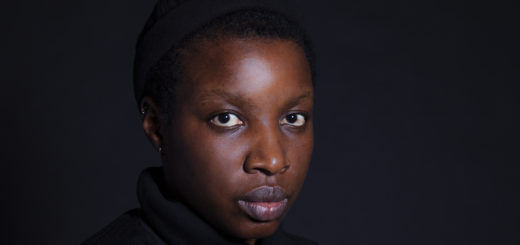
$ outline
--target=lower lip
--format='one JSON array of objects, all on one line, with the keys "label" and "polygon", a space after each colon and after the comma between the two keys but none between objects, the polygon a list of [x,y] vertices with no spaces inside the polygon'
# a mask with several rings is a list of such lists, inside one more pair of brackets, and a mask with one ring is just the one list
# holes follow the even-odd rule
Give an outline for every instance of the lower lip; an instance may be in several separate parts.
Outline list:
[{"label": "lower lip", "polygon": [[275,220],[281,218],[287,206],[287,199],[277,202],[252,202],[240,200],[239,199],[238,203],[242,210],[248,214],[251,218],[257,221],[266,222]]}]

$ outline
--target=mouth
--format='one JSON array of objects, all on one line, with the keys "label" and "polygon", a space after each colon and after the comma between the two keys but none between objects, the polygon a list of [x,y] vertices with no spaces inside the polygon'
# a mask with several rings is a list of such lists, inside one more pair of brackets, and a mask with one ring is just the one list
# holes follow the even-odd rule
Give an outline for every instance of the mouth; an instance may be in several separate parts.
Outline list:
[{"label": "mouth", "polygon": [[239,207],[252,219],[256,221],[265,222],[276,220],[282,217],[287,207],[288,198],[286,193],[284,189],[277,186],[273,187],[265,186],[261,186],[249,192],[238,200]]}]

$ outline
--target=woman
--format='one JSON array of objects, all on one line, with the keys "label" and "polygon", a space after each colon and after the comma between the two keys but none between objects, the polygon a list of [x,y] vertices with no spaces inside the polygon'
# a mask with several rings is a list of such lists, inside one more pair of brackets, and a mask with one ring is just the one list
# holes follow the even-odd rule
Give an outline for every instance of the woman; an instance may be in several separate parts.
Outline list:
[{"label": "woman", "polygon": [[143,128],[151,142],[161,154],[162,167],[143,170],[138,183],[138,196],[142,208],[127,212],[83,244],[311,244],[315,242],[278,230],[280,223],[294,201],[304,181],[313,148],[312,110],[313,106],[313,80],[310,47],[298,26],[280,14],[279,1],[237,1],[193,0],[180,2],[164,1],[158,3],[139,39],[135,63],[135,92],[143,118]]}]

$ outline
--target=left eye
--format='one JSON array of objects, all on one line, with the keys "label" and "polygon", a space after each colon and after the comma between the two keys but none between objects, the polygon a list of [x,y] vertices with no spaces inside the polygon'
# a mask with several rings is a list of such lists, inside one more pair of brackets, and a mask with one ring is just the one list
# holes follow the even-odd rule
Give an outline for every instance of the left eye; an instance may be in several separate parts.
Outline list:
[{"label": "left eye", "polygon": [[226,128],[233,127],[238,125],[242,125],[243,123],[236,115],[232,113],[226,112],[227,113],[222,113],[217,115],[211,119],[211,123],[212,123],[217,126]]},{"label": "left eye", "polygon": [[293,113],[288,115],[283,118],[281,123],[299,127],[304,125],[306,123],[306,119],[304,115],[297,113]]}]

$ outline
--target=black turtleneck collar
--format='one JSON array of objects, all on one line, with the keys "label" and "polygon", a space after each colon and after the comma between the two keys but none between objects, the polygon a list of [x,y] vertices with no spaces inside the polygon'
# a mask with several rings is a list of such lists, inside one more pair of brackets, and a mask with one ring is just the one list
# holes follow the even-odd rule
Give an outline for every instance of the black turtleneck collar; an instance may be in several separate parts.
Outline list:
[{"label": "black turtleneck collar", "polygon": [[[168,199],[163,195],[162,188],[164,185],[162,168],[148,168],[141,173],[138,183],[137,189],[139,202],[140,202],[144,218],[156,233],[168,244],[218,244],[227,245],[244,244],[240,242],[233,241],[221,234],[203,220],[196,214],[182,203],[178,201]],[[314,242],[295,236],[286,233],[278,229],[278,231],[270,237],[264,239],[257,244],[315,244]]]}]

